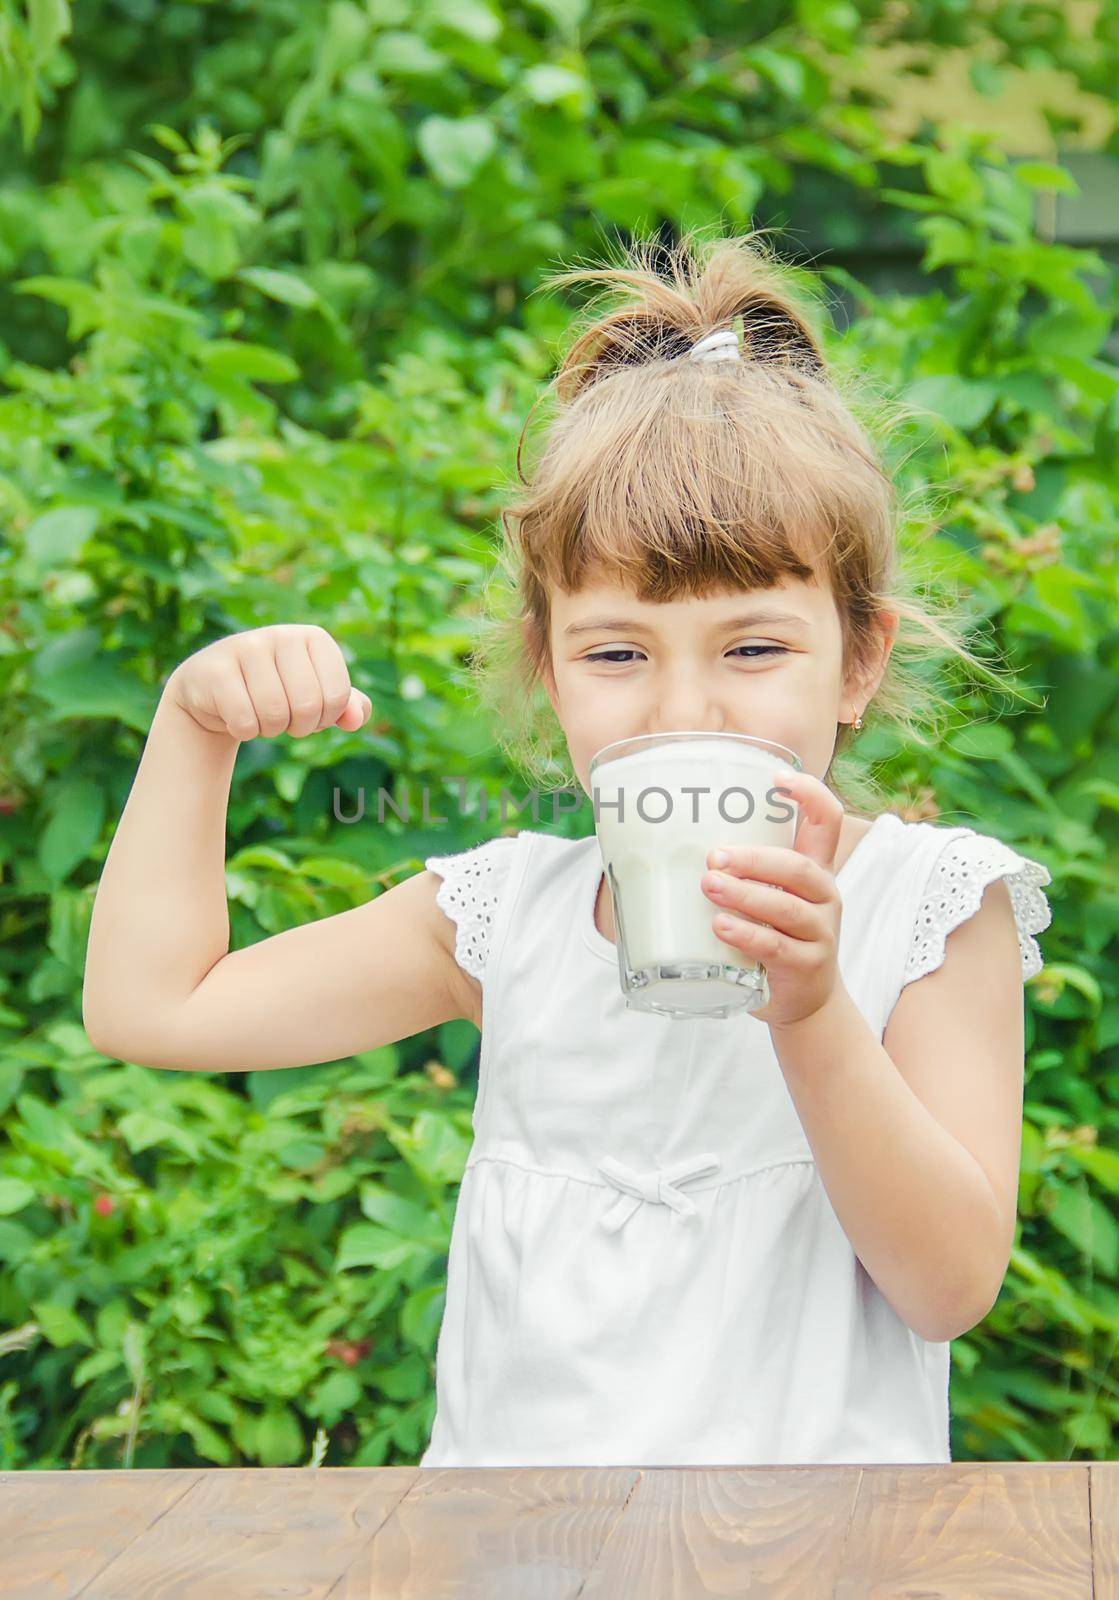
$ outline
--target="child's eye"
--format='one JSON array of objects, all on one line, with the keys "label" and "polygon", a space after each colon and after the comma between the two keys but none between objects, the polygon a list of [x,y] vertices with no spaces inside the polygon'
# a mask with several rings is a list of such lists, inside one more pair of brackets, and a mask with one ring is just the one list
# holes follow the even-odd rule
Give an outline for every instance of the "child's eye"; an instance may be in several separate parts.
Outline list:
[{"label": "child's eye", "polygon": [[[749,658],[786,652],[784,647],[772,646],[741,646],[731,653],[738,653],[738,651],[752,652]],[[639,653],[631,650],[601,652],[589,655],[583,659],[590,661],[608,660],[613,664],[619,664],[613,659],[622,656],[632,656]]]}]

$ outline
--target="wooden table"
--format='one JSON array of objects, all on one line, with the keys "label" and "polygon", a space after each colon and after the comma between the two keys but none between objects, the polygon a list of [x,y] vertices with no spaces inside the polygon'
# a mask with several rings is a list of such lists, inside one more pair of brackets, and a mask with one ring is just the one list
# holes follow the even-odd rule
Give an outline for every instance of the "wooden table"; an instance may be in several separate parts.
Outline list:
[{"label": "wooden table", "polygon": [[4,1600],[240,1600],[318,1597],[396,1600],[475,1596],[489,1600],[687,1600],[700,1596],[854,1600],[1063,1600],[1119,1597],[1119,1463],[961,1463],[949,1465],[708,1468],[337,1468],[30,1471],[0,1474],[0,1593]]}]

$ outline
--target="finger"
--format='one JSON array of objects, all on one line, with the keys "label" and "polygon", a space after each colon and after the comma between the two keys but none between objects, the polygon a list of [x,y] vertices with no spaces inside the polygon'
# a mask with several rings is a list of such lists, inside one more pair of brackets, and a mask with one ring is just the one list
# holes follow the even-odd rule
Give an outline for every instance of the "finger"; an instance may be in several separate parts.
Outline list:
[{"label": "finger", "polygon": [[841,802],[822,782],[810,774],[784,769],[775,775],[774,788],[797,803],[799,813],[794,849],[830,872],[834,870],[834,862],[839,843],[844,813]]},{"label": "finger", "polygon": [[283,683],[278,672],[271,645],[261,642],[244,643],[239,653],[243,676],[254,707],[262,737],[274,737],[287,729],[292,715]]},{"label": "finger", "polygon": [[768,924],[792,938],[800,940],[812,940],[820,937],[821,931],[818,920],[811,910],[811,903],[796,895],[755,882],[719,875],[722,879],[722,887],[713,887],[710,894],[713,904],[724,911],[736,912],[756,922]]},{"label": "finger", "polygon": [[352,687],[348,668],[341,650],[334,638],[324,631],[312,630],[306,636],[307,651],[317,674],[322,694],[323,708],[317,731],[334,725],[343,726],[348,732],[359,726],[366,717],[355,720],[355,695],[358,707],[363,703],[371,707],[368,698]]},{"label": "finger", "polygon": [[220,698],[215,694],[215,703],[219,704],[226,727],[231,736],[244,742],[260,736],[260,725],[252,699],[244,677],[239,658],[235,657],[232,670],[225,674],[221,688]]},{"label": "finger", "polygon": [[[727,845],[722,847],[729,859],[717,869],[740,878],[760,881],[814,902],[823,902],[833,897],[834,881],[829,871],[808,856],[788,847],[759,845],[746,847]],[[707,857],[710,866],[716,867],[713,850]]]},{"label": "finger", "polygon": [[278,637],[274,647],[274,657],[290,710],[290,719],[286,730],[292,737],[303,738],[318,728],[323,713],[323,698],[318,676],[308,651],[305,635],[294,632]]},{"label": "finger", "polygon": [[797,951],[807,948],[799,941],[793,941],[778,930],[762,926],[721,912],[714,920],[713,927],[716,934],[724,942],[771,969],[784,963],[792,965]]}]

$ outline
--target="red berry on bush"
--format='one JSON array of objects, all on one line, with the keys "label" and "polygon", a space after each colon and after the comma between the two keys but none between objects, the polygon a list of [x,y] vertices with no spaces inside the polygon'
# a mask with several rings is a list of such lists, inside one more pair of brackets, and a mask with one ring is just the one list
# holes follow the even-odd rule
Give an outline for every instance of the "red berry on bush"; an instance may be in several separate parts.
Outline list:
[{"label": "red berry on bush", "polygon": [[367,1339],[358,1341],[338,1340],[330,1340],[326,1347],[328,1354],[334,1356],[348,1366],[353,1366],[367,1355],[371,1347],[371,1341]]}]

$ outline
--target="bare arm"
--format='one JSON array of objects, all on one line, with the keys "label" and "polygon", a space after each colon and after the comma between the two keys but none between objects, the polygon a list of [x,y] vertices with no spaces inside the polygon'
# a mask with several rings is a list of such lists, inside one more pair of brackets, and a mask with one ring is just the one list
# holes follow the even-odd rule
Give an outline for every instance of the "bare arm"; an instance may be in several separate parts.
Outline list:
[{"label": "bare arm", "polygon": [[865,1268],[902,1319],[927,1341],[951,1340],[982,1321],[997,1297],[1013,1244],[1021,1131],[1023,1025],[1018,943],[1009,892],[996,880],[973,916],[948,936],[943,966],[904,987],[880,1043],[844,987],[812,1018],[771,1030],[778,1057],[834,1211]]},{"label": "bare arm", "polygon": [[83,987],[83,1021],[93,1043],[147,1034],[174,1009],[180,1006],[229,948],[229,924],[224,877],[227,805],[238,740],[203,729],[164,690],[128,797],[104,864],[92,913]]},{"label": "bare arm", "polygon": [[[454,927],[434,902],[439,880],[421,872],[362,906],[230,952],[225,880],[226,810],[239,738],[202,725],[180,702],[173,673],[157,709],[137,773],[104,865],[91,921],[83,991],[83,1021],[92,1043],[103,1052],[146,1065],[204,1071],[257,1070],[327,1061],[411,1035],[452,1017],[478,1016],[478,986],[454,962]],[[365,716],[350,703],[348,679],[319,704],[305,731],[348,704],[350,723]],[[300,717],[284,702],[283,719]]]}]

